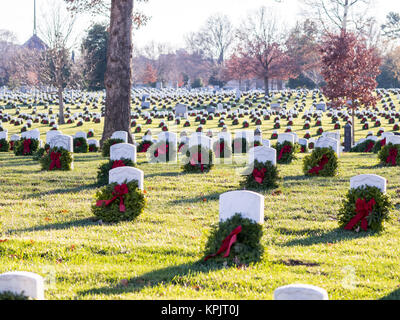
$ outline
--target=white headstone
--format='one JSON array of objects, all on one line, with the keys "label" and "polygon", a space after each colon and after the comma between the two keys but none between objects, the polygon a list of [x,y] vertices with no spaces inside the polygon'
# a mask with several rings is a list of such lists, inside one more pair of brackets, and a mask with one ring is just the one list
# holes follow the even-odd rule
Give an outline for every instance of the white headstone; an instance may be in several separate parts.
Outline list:
[{"label": "white headstone", "polygon": [[295,141],[295,139],[294,135],[293,135],[289,133],[282,133],[278,135],[278,140],[277,142],[281,144],[287,141],[292,143],[293,145]]},{"label": "white headstone", "polygon": [[110,148],[110,160],[115,161],[115,160],[128,159],[132,160],[133,163],[136,163],[136,146],[126,143],[121,143],[113,145]]},{"label": "white headstone", "polygon": [[39,275],[34,273],[28,272],[22,272],[18,271],[16,272],[9,272],[0,274],[0,293],[5,292],[11,292],[15,294],[22,294],[28,297],[38,300],[44,300],[44,282],[43,278]]},{"label": "white headstone", "polygon": [[87,133],[82,131],[77,132],[74,137],[75,138],[82,138],[87,139]]},{"label": "white headstone", "polygon": [[24,138],[29,139],[33,139],[40,140],[40,131],[38,129],[34,129],[26,132],[21,133],[21,137]]},{"label": "white headstone", "polygon": [[117,183],[118,184],[128,183],[134,180],[138,181],[138,186],[140,190],[144,189],[143,185],[144,179],[144,173],[142,170],[132,167],[119,167],[109,171],[109,184]]},{"label": "white headstone", "polygon": [[177,134],[172,132],[163,132],[159,134],[158,135],[158,139],[162,141],[167,141],[167,140],[172,144],[177,144]]},{"label": "white headstone", "polygon": [[126,144],[128,141],[128,133],[125,131],[117,131],[112,134],[111,139],[122,139]]},{"label": "white headstone", "polygon": [[67,135],[58,134],[58,135],[53,136],[49,142],[48,143],[50,146],[50,148],[60,147],[70,152],[73,152],[73,139],[71,136]]},{"label": "white headstone", "polygon": [[327,292],[323,289],[315,286],[300,284],[294,284],[290,285],[277,288],[274,292],[274,300],[329,300]]},{"label": "white headstone", "polygon": [[3,139],[8,140],[8,131],[6,130],[2,131],[0,131],[0,139]]},{"label": "white headstone", "polygon": [[50,141],[54,136],[62,134],[62,132],[57,130],[51,130],[46,133],[46,144],[49,144]]},{"label": "white headstone", "polygon": [[189,141],[189,148],[194,147],[192,146],[200,145],[205,148],[211,149],[212,147],[212,139],[200,133],[193,133],[190,138]]},{"label": "white headstone", "polygon": [[250,219],[258,223],[264,223],[264,197],[257,193],[250,191],[232,191],[220,195],[219,204],[219,217],[220,221],[225,221],[233,216],[238,213],[242,215],[242,217]]},{"label": "white headstone", "polygon": [[317,148],[332,148],[339,157],[340,155],[340,144],[338,140],[326,137],[322,137],[318,139],[315,146]]},{"label": "white headstone", "polygon": [[269,161],[274,165],[276,165],[277,161],[276,159],[277,157],[276,149],[264,146],[259,146],[257,147],[251,148],[249,151],[249,163],[252,163],[255,159],[256,161],[265,163],[265,162]]},{"label": "white headstone", "polygon": [[356,176],[355,176],[350,179],[350,189],[354,189],[363,186],[370,186],[379,188],[383,193],[386,193],[387,183],[386,179],[378,175],[372,174],[364,174]]},{"label": "white headstone", "polygon": [[400,136],[394,135],[392,136],[390,136],[386,137],[386,144],[389,144],[390,143],[394,145],[400,145]]}]

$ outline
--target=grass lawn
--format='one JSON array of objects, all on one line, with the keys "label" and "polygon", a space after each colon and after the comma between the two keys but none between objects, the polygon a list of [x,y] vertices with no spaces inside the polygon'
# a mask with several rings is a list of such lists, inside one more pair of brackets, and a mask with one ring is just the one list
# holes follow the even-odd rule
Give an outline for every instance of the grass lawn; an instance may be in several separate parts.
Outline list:
[{"label": "grass lawn", "polygon": [[[367,299],[400,298],[400,235],[399,213],[400,205],[400,169],[376,167],[377,161],[375,154],[344,154],[340,159],[340,176],[333,178],[304,178],[301,169],[303,154],[293,164],[278,166],[284,178],[279,189],[283,194],[265,193],[265,217],[263,243],[266,251],[261,262],[241,269],[225,267],[212,262],[202,263],[203,251],[211,225],[218,221],[218,198],[221,193],[238,189],[241,178],[234,168],[217,166],[208,175],[184,174],[178,165],[147,164],[143,155],[139,155],[138,167],[145,172],[145,185],[149,206],[135,222],[102,225],[96,222],[91,212],[95,187],[97,167],[106,160],[98,154],[75,155],[75,169],[71,172],[42,172],[38,163],[27,157],[16,157],[10,154],[0,154],[0,217],[2,226],[0,239],[8,241],[0,243],[0,272],[19,270],[36,272],[46,278],[46,299],[272,299],[274,288],[291,283],[309,283],[326,289],[331,299]],[[382,234],[351,233],[339,230],[336,217],[342,197],[348,189],[350,176],[371,172],[384,176],[389,180],[388,191],[397,207],[392,220]]]},{"label": "grass lawn", "polygon": [[[1,153],[0,161],[0,273],[13,270],[32,271],[46,278],[45,299],[272,299],[274,290],[279,286],[295,283],[304,283],[319,286],[327,290],[330,299],[400,299],[400,220],[400,169],[379,167],[376,154],[342,154],[339,175],[333,178],[305,178],[302,171],[302,153],[291,165],[278,165],[282,179],[279,188],[283,193],[266,192],[262,243],[266,251],[260,263],[239,268],[229,268],[211,261],[202,263],[203,252],[212,224],[218,223],[218,200],[220,194],[238,189],[242,178],[234,166],[217,166],[207,174],[185,174],[179,165],[148,164],[143,154],[138,154],[138,168],[145,172],[145,187],[148,205],[144,213],[132,222],[113,224],[101,224],[93,216],[91,209],[97,188],[95,184],[98,166],[108,160],[98,154],[75,154],[74,170],[70,172],[41,172],[39,163],[29,157],[16,157],[11,153]],[[353,176],[367,173],[378,174],[388,179],[388,193],[396,207],[385,231],[381,234],[355,233],[339,230],[336,215]],[[95,129],[95,138],[100,139],[103,125],[90,122],[79,128],[74,124],[61,126],[60,130],[67,134]],[[305,134],[301,112],[292,129],[301,137]],[[268,139],[273,130],[273,115],[270,121],[263,121],[264,138]],[[136,141],[140,140],[147,128],[157,129],[160,119],[155,119],[152,125],[146,127],[140,119],[143,129],[141,134],[136,134]],[[357,119],[356,140],[364,138],[369,130],[363,131]],[[323,123],[325,131],[334,131],[329,117],[324,116]],[[210,128],[220,131],[217,118],[204,126],[205,130]],[[226,122],[231,131],[241,129],[242,120],[250,120],[247,116],[240,119],[240,125],[232,127],[230,118]],[[3,122],[10,134],[19,133],[20,128]],[[43,139],[50,127],[34,123],[33,128],[40,128]],[[382,118],[382,126],[389,132],[393,126]],[[197,123],[191,118],[192,126],[186,130],[195,130]],[[282,120],[280,133],[286,128],[286,120]],[[169,130],[183,130],[183,120],[180,126]],[[314,119],[310,131],[315,136]],[[21,108],[21,112],[31,113],[28,109]],[[371,128],[375,135],[379,128]],[[72,108],[72,113],[83,111]],[[16,110],[5,110],[12,115]],[[256,129],[252,122],[249,129]]]}]

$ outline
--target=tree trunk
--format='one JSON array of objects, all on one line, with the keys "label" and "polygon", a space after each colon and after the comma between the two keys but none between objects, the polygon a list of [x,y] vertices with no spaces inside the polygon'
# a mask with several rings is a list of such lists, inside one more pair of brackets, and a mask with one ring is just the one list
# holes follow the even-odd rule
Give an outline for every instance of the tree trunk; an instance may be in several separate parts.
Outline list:
[{"label": "tree trunk", "polygon": [[349,9],[350,3],[349,5],[349,0],[345,0],[344,6],[343,10],[344,9],[342,25],[342,32],[346,32],[347,28],[348,15]]},{"label": "tree trunk", "polygon": [[58,124],[61,125],[65,124],[64,113],[63,93],[63,87],[61,86],[58,87],[58,91],[59,109],[59,115]]},{"label": "tree trunk", "polygon": [[105,120],[102,138],[100,142],[102,144],[116,131],[124,131],[128,132],[128,142],[132,144],[131,125],[130,117],[131,111],[131,99],[132,77],[131,60],[132,62],[132,29],[133,7],[133,0],[112,0],[109,34],[109,40],[107,54],[107,68],[105,76],[106,97],[105,116]]},{"label": "tree trunk", "polygon": [[265,77],[264,78],[264,83],[265,95],[268,96],[269,96],[269,77],[267,76]]}]

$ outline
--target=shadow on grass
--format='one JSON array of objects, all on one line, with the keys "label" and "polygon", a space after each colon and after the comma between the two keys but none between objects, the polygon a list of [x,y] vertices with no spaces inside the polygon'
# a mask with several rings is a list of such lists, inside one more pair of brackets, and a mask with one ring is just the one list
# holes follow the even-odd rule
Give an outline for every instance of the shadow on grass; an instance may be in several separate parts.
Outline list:
[{"label": "shadow on grass", "polygon": [[179,177],[185,174],[182,172],[161,172],[163,173],[159,173],[145,174],[145,180],[146,178],[161,177]]},{"label": "shadow on grass", "polygon": [[360,166],[356,168],[359,169],[365,169],[370,170],[375,169],[379,169],[386,168],[380,164],[375,164],[377,165],[367,166]]},{"label": "shadow on grass", "polygon": [[8,230],[7,233],[11,235],[12,234],[41,231],[52,230],[62,230],[71,228],[76,227],[81,227],[98,225],[98,223],[96,222],[94,217],[90,218],[88,218],[72,221],[56,223],[49,224],[36,226],[27,228],[19,229]]},{"label": "shadow on grass", "polygon": [[400,289],[397,289],[395,290],[386,296],[383,297],[379,300],[400,300]]},{"label": "shadow on grass", "polygon": [[215,200],[218,201],[221,194],[222,193],[217,193],[206,194],[208,195],[203,195],[191,198],[182,199],[178,199],[170,201],[169,200],[169,204],[174,205],[185,204],[189,203],[204,202],[204,199],[208,200],[206,201],[211,201]]},{"label": "shadow on grass", "polygon": [[326,233],[319,229],[315,230],[308,230],[310,229],[302,230],[293,230],[281,228],[281,232],[290,235],[311,235],[304,239],[297,239],[291,240],[281,245],[284,246],[310,246],[319,244],[338,243],[338,242],[351,240],[364,238],[370,236],[376,235],[376,233],[370,232],[361,232],[357,233],[352,231],[348,231],[341,229],[336,229]]},{"label": "shadow on grass", "polygon": [[[41,197],[46,196],[58,194],[75,193],[79,193],[83,191],[95,189],[99,187],[97,183],[93,183],[93,184],[82,186],[70,188],[62,188],[58,189],[50,190],[46,192],[35,193],[30,195],[25,196],[24,199],[41,198]],[[56,182],[58,181],[53,181]]]},{"label": "shadow on grass", "polygon": [[[78,292],[78,296],[95,295],[108,295],[138,292],[144,289],[156,287],[163,284],[190,285],[190,279],[181,279],[182,277],[191,276],[201,273],[207,273],[219,270],[225,268],[222,263],[206,262],[200,260],[193,263],[188,263],[175,266],[172,266],[157,270],[155,270],[134,278],[128,279],[125,285],[119,284],[119,285],[96,288]],[[196,287],[194,283],[192,287]]]}]

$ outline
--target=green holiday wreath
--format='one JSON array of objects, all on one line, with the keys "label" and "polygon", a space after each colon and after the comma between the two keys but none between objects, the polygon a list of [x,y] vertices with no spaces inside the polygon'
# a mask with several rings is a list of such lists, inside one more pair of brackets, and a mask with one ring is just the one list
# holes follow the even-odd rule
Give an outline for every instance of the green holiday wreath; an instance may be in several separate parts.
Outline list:
[{"label": "green holiday wreath", "polygon": [[73,161],[72,153],[64,149],[65,148],[56,147],[51,149],[50,149],[48,153],[44,153],[40,161],[41,166],[42,170],[53,171],[58,170],[65,171],[69,171],[72,169],[71,165]]},{"label": "green holiday wreath", "polygon": [[[96,194],[96,204],[92,206],[92,211],[96,217],[107,223],[123,221],[132,221],[142,213],[147,204],[147,201],[144,195],[144,192],[139,189],[137,181],[133,181],[120,185],[116,184],[116,183],[108,185],[100,189]],[[110,200],[114,200],[108,203],[105,202]]]},{"label": "green holiday wreath", "polygon": [[269,161],[265,162],[260,162],[256,160],[251,164],[250,163],[249,168],[252,168],[252,171],[249,170],[248,174],[242,182],[241,184],[243,188],[247,189],[258,190],[264,190],[278,187],[278,181],[280,180],[278,168]]},{"label": "green holiday wreath", "polygon": [[193,173],[202,173],[209,172],[213,168],[214,164],[214,158],[215,156],[213,151],[200,145],[195,145],[190,148],[186,153],[186,159],[184,160],[186,164],[182,167],[184,172]]},{"label": "green holiday wreath", "polygon": [[153,144],[148,150],[149,159],[149,163],[166,163],[171,161],[175,161],[177,157],[177,148],[176,144],[172,143],[168,140],[169,141],[157,141],[159,142]]},{"label": "green holiday wreath", "polygon": [[5,139],[0,139],[0,152],[8,152],[10,147],[10,146],[9,142]]},{"label": "green holiday wreath", "polygon": [[336,154],[332,148],[317,148],[312,151],[311,155],[306,156],[303,161],[303,171],[306,176],[313,176],[332,177],[338,175],[338,158]]},{"label": "green holiday wreath", "polygon": [[[265,249],[261,243],[261,239],[263,235],[263,226],[249,219],[244,218],[238,213],[231,218],[217,224],[213,225],[211,230],[210,235],[205,247],[205,260],[212,261],[219,263],[227,263],[229,266],[241,264],[246,264],[258,262],[261,260]],[[238,227],[241,227],[241,231],[236,235],[237,238],[235,243],[231,247],[229,255],[224,259],[224,255],[228,252],[225,251],[218,255],[214,255],[219,251],[224,240],[231,235],[233,231],[238,229]]]},{"label": "green holiday wreath", "polygon": [[35,139],[29,139],[23,138],[14,142],[14,152],[16,156],[30,156],[34,154],[38,149],[39,145],[39,140]]},{"label": "green holiday wreath", "polygon": [[283,143],[277,143],[274,147],[277,151],[277,163],[280,164],[290,164],[293,160],[297,159],[296,154],[295,155],[297,146],[294,144],[288,141],[284,141]]},{"label": "green holiday wreath", "polygon": [[227,141],[222,138],[214,142],[213,147],[215,158],[230,158],[232,155],[232,149],[230,145]]},{"label": "green holiday wreath", "polygon": [[86,139],[82,137],[78,137],[80,138],[74,138],[73,141],[73,147],[74,153],[88,153],[89,149],[89,146]]},{"label": "green holiday wreath", "polygon": [[[348,230],[365,231],[365,227],[375,232],[379,232],[384,230],[384,222],[390,220],[390,215],[393,205],[388,195],[384,194],[379,188],[370,186],[362,186],[362,187],[350,189],[342,203],[342,205],[338,213],[339,223],[340,227]],[[363,219],[364,221],[364,227],[363,224]]]},{"label": "green holiday wreath", "polygon": [[378,154],[378,159],[380,160],[380,164],[386,166],[400,166],[400,145],[394,145],[390,143],[382,147]]}]

